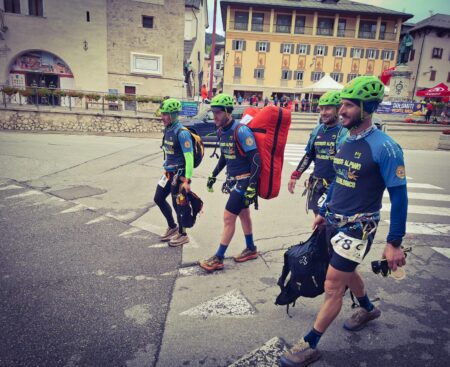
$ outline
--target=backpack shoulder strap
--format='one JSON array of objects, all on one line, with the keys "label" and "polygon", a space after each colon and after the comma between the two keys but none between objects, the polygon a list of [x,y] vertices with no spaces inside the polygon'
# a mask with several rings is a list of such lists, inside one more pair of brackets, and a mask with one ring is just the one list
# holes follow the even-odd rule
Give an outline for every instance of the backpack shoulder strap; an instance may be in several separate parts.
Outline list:
[{"label": "backpack shoulder strap", "polygon": [[235,142],[236,142],[236,146],[240,155],[243,156],[245,156],[245,154],[239,141],[238,132],[238,131],[242,126],[246,126],[243,124],[239,123],[235,129],[233,133]]}]

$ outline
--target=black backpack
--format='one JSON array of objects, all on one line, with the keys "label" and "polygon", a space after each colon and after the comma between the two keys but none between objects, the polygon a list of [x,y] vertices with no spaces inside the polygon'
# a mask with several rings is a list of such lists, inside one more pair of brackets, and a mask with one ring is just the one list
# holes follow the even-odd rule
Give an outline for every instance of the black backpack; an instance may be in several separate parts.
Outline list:
[{"label": "black backpack", "polygon": [[191,190],[188,194],[184,193],[185,197],[185,201],[182,205],[178,205],[177,209],[180,217],[180,223],[183,228],[192,228],[196,221],[197,216],[202,210],[203,206],[203,202],[200,197]]},{"label": "black backpack", "polygon": [[[324,292],[324,286],[329,260],[329,255],[326,237],[326,231],[324,227],[315,230],[307,240],[291,247],[284,253],[284,263],[281,275],[277,283],[280,287],[281,293],[276,297],[275,305],[286,305],[288,314],[290,304],[294,306],[298,297],[314,298]],[[291,274],[289,279],[286,284],[286,278]]]}]

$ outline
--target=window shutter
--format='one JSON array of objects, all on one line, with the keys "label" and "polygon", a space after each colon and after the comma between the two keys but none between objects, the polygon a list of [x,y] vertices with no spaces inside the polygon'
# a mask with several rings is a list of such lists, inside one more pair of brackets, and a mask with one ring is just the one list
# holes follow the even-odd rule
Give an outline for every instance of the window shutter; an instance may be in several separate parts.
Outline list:
[{"label": "window shutter", "polygon": [[267,47],[266,51],[269,52],[270,52],[270,42],[267,42]]},{"label": "window shutter", "polygon": [[311,46],[309,45],[307,45],[307,55],[311,54],[310,53],[310,50]]},{"label": "window shutter", "polygon": [[395,52],[396,51],[392,50],[391,55],[391,56],[390,60],[394,60]]},{"label": "window shutter", "polygon": [[234,39],[232,42],[232,50],[236,50],[236,42]]},{"label": "window shutter", "polygon": [[283,53],[283,48],[284,44],[282,42],[280,45],[280,53]]},{"label": "window shutter", "polygon": [[347,47],[344,47],[343,57],[346,57],[347,53]]},{"label": "window shutter", "polygon": [[313,71],[311,74],[311,81],[313,81]]},{"label": "window shutter", "polygon": [[300,52],[300,44],[297,44],[296,47],[296,54],[299,54]]},{"label": "window shutter", "polygon": [[369,49],[366,49],[365,52],[365,57],[367,60],[368,56],[368,53]]},{"label": "window shutter", "polygon": [[360,50],[361,54],[361,58],[364,58],[364,52],[365,52],[364,48],[360,48],[361,52]]},{"label": "window shutter", "polygon": [[261,71],[261,78],[264,79],[264,74],[265,70],[263,68]]},{"label": "window shutter", "polygon": [[256,50],[258,53],[259,49],[259,42],[256,42]]},{"label": "window shutter", "polygon": [[243,41],[243,51],[247,50],[246,49],[246,41]]},{"label": "window shutter", "polygon": [[336,56],[336,47],[333,47],[333,56]]},{"label": "window shutter", "polygon": [[328,46],[325,46],[325,49],[324,56],[327,56],[328,52]]},{"label": "window shutter", "polygon": [[292,79],[292,71],[289,71],[288,74],[288,80]]},{"label": "window shutter", "polygon": [[257,69],[254,69],[254,78],[258,77],[257,76]]},{"label": "window shutter", "polygon": [[375,55],[375,59],[378,59],[379,57],[380,50],[377,49]]},{"label": "window shutter", "polygon": [[316,46],[318,45],[314,46],[314,55],[317,55],[317,50],[318,46]]},{"label": "window shutter", "polygon": [[296,45],[292,44],[291,45],[291,54],[294,54],[295,47],[294,46]]},{"label": "window shutter", "polygon": [[350,55],[351,58],[355,57],[354,56],[354,48],[351,48]]}]

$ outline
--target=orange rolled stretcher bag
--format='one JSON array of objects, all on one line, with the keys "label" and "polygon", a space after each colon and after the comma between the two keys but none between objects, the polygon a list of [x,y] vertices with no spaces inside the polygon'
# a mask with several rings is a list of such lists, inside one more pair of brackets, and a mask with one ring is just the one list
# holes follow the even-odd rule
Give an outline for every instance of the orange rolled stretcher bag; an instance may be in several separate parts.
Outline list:
[{"label": "orange rolled stretcher bag", "polygon": [[[278,196],[280,189],[285,147],[291,122],[291,112],[287,109],[275,106],[267,106],[262,109],[251,107],[247,108],[244,112],[240,124],[248,126],[254,134],[258,151],[260,155],[262,167],[260,177],[258,184],[258,194],[261,198],[268,199],[274,198]],[[237,137],[238,127],[234,132],[238,150],[241,155],[245,155],[238,141]]]}]

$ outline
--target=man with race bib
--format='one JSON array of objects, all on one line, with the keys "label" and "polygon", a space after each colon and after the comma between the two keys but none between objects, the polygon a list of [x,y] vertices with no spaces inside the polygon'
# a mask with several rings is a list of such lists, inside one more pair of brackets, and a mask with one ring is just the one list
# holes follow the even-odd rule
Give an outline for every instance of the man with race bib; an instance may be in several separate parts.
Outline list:
[{"label": "man with race bib", "polygon": [[358,300],[360,307],[344,324],[345,329],[351,331],[359,331],[370,321],[380,317],[381,312],[368,298],[363,281],[356,269],[370,249],[380,218],[380,213],[384,189],[388,190],[391,204],[390,225],[383,256],[387,259],[390,269],[394,271],[405,264],[405,255],[401,247],[402,238],[405,234],[408,201],[403,153],[401,147],[388,136],[372,125],[372,114],[384,97],[384,87],[378,78],[371,76],[362,76],[355,79],[345,86],[340,95],[342,104],[339,113],[343,120],[343,126],[351,131],[335,156],[334,163],[336,177],[329,189],[327,198],[313,224],[313,228],[326,224],[327,237],[330,245],[331,256],[325,283],[325,298],[312,329],[281,357],[281,366],[286,367],[306,366],[320,358],[320,353],[316,348],[322,335],[340,312],[345,291],[348,286]]},{"label": "man with race bib", "polygon": [[292,172],[288,187],[289,193],[293,193],[296,183],[314,160],[314,170],[307,183],[305,193],[307,193],[307,210],[312,210],[316,216],[319,212],[319,209],[325,199],[328,188],[335,176],[335,172],[333,168],[333,160],[339,145],[343,140],[349,131],[339,123],[338,112],[340,104],[340,92],[327,92],[319,99],[320,119],[321,123],[315,127],[311,134],[310,138],[306,147],[306,153],[300,161],[296,169]]}]

